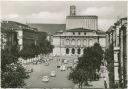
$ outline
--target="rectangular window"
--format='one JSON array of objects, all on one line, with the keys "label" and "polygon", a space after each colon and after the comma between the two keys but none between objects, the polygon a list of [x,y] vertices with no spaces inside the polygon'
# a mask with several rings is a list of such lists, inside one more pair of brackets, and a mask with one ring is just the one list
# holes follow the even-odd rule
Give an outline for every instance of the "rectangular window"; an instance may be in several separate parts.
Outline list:
[{"label": "rectangular window", "polygon": [[77,33],[80,35],[80,32]]},{"label": "rectangular window", "polygon": [[73,35],[75,35],[75,32],[73,32]]},{"label": "rectangular window", "polygon": [[84,32],[84,35],[86,35],[86,32]]}]

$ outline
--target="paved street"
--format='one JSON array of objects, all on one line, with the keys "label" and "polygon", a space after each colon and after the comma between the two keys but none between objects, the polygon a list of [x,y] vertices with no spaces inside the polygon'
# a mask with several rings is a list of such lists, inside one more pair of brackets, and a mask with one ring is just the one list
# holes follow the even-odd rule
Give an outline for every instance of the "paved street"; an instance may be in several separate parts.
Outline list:
[{"label": "paved street", "polygon": [[[30,65],[30,67],[32,67],[34,71],[34,73],[33,71],[30,75],[30,78],[26,80],[26,82],[27,86],[25,87],[30,88],[39,87],[39,88],[44,87],[53,88],[53,87],[57,88],[55,87],[60,88],[70,88],[74,87],[74,84],[72,83],[73,82],[67,79],[67,75],[69,74],[69,70],[63,71],[59,71],[61,70],[56,68],[58,67],[56,67],[58,63],[57,61],[51,61],[49,66],[45,66],[45,65],[44,63],[35,65]],[[50,81],[48,82],[43,82],[41,81],[43,76],[45,75],[49,75],[52,70],[56,71],[56,77],[50,77]]]},{"label": "paved street", "polygon": [[[36,87],[40,88],[44,87],[51,88],[78,88],[78,86],[73,83],[71,82],[73,81],[68,80],[67,77],[70,71],[71,70],[61,71],[59,70],[61,69],[57,69],[57,65],[59,65],[59,62],[55,60],[53,61],[48,62],[51,64],[48,66],[47,67],[44,63],[35,65],[31,64],[28,66],[31,68],[33,68],[33,72],[30,74],[30,78],[25,81],[27,85],[24,87],[31,88],[38,88]],[[100,80],[96,81],[89,82],[90,85],[93,85],[91,86],[87,86],[84,88],[104,88],[104,82],[103,78],[100,78]],[[56,71],[56,77],[50,77],[50,81],[48,82],[42,82],[42,78],[45,74],[46,75],[50,76],[50,72],[52,71]]]}]

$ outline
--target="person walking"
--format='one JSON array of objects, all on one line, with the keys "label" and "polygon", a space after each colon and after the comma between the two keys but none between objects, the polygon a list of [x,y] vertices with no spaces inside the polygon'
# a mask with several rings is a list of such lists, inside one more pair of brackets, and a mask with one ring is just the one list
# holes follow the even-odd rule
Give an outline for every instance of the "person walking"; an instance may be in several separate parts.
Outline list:
[{"label": "person walking", "polygon": [[104,80],[104,87],[107,88],[107,83],[105,75],[103,78]]}]

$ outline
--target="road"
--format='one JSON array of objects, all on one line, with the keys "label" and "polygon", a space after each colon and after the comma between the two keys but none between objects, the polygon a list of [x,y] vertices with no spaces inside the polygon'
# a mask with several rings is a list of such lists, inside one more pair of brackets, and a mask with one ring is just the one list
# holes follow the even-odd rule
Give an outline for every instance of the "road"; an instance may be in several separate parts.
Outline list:
[{"label": "road", "polygon": [[[72,81],[68,80],[68,79],[67,77],[70,71],[71,70],[61,71],[59,70],[61,69],[57,69],[58,62],[55,60],[53,61],[51,61],[49,66],[45,66],[45,65],[44,63],[35,65],[31,64],[29,67],[33,68],[33,72],[30,74],[30,78],[25,81],[26,82],[26,86],[24,87],[29,88],[47,88],[45,87],[50,88],[72,88],[74,87],[74,83],[73,85]],[[53,70],[56,71],[56,77],[50,77],[50,81],[48,82],[43,82],[41,81],[43,76],[45,75],[49,75],[51,70],[52,72]]]},{"label": "road", "polygon": [[[33,72],[30,74],[30,78],[25,81],[26,82],[26,86],[24,87],[29,88],[78,88],[78,85],[76,85],[71,81],[67,79],[69,78],[67,78],[69,74],[70,70],[62,71],[59,70],[61,69],[57,69],[57,65],[59,65],[58,61],[54,60],[49,62],[51,64],[48,66],[47,67],[44,63],[35,65],[31,64],[28,66],[31,68],[33,68]],[[104,88],[104,82],[103,78],[101,78],[97,81],[94,81],[88,83],[91,85],[93,86],[87,86],[84,88]],[[56,71],[56,77],[50,77],[50,81],[48,82],[42,82],[42,78],[44,75],[48,75],[49,76],[51,71]]]}]

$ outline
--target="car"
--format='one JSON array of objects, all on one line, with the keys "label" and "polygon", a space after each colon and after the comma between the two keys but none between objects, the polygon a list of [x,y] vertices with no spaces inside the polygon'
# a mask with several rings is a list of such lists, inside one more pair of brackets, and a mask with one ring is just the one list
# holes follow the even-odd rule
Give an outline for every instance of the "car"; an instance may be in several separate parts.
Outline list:
[{"label": "car", "polygon": [[33,64],[37,64],[36,60],[35,62],[34,60]]},{"label": "car", "polygon": [[69,62],[66,60],[64,60],[64,63],[67,64]]},{"label": "car", "polygon": [[62,65],[60,68],[61,71],[65,71],[66,70],[66,66]]},{"label": "car", "polygon": [[75,65],[78,61],[76,58],[74,61]]},{"label": "car", "polygon": [[42,81],[44,82],[48,82],[49,81],[49,77],[47,76],[43,76]]},{"label": "car", "polygon": [[62,66],[58,65],[57,64],[57,68],[60,68]]},{"label": "car", "polygon": [[25,71],[29,73],[33,72],[33,68],[29,68]]},{"label": "car", "polygon": [[41,62],[43,61],[38,61],[39,64],[43,63]]},{"label": "car", "polygon": [[46,61],[45,66],[49,66],[49,63],[47,62]]},{"label": "car", "polygon": [[55,77],[56,76],[56,72],[55,71],[51,71],[51,72],[50,76],[53,77]]}]

